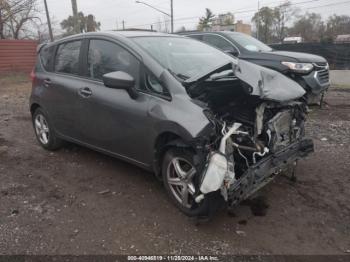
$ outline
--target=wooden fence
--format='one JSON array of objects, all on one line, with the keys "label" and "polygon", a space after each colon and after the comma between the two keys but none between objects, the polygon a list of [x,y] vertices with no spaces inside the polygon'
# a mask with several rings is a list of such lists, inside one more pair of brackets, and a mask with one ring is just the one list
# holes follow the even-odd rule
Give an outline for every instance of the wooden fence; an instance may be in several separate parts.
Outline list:
[{"label": "wooden fence", "polygon": [[0,73],[13,72],[22,72],[29,73],[35,65],[36,57],[36,48],[38,44],[37,41],[29,40],[0,40]]}]

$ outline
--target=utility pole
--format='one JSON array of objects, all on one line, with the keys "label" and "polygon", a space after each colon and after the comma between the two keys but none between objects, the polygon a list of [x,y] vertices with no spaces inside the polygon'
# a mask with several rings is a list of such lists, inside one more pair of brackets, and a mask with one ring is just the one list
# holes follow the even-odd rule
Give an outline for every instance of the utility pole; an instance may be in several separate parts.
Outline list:
[{"label": "utility pole", "polygon": [[122,20],[122,27],[124,31],[125,29],[125,22],[126,21]]},{"label": "utility pole", "polygon": [[171,7],[170,5],[171,10],[170,14],[159,9],[158,8],[151,5],[147,3],[142,1],[137,0],[134,2],[141,4],[143,4],[157,11],[162,13],[171,18],[171,33],[175,32],[174,31],[174,17],[173,4],[173,0],[170,0],[170,3]]},{"label": "utility pole", "polygon": [[173,35],[174,31],[174,19],[173,4],[173,0],[170,0],[171,4],[171,32]]},{"label": "utility pole", "polygon": [[48,9],[47,2],[48,1],[44,0],[46,14],[48,26],[50,39],[51,43],[53,40],[53,36],[51,24],[49,13]]},{"label": "utility pole", "polygon": [[0,39],[4,38],[3,37],[3,28],[2,15],[2,11],[0,7]]},{"label": "utility pole", "polygon": [[260,29],[260,0],[258,0],[258,16],[257,31],[257,39],[259,39],[260,31],[259,33]]},{"label": "utility pole", "polygon": [[74,29],[74,31],[77,35],[80,31],[80,30],[78,22],[78,14],[77,1],[75,0],[71,0],[73,13]]},{"label": "utility pole", "polygon": [[153,25],[151,23],[150,28],[151,26],[151,31],[153,31]]}]

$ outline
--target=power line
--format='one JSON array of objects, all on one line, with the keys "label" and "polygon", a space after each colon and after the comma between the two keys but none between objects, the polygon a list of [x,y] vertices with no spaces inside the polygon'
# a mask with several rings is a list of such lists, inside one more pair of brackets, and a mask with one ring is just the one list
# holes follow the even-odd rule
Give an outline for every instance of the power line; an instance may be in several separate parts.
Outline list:
[{"label": "power line", "polygon": [[333,6],[345,4],[350,3],[350,1],[346,1],[337,3],[329,4],[318,6],[313,7],[309,8],[305,8],[308,9],[306,10],[313,9],[324,7]]},{"label": "power line", "polygon": [[[124,17],[132,15],[137,13],[144,12],[144,9],[139,9],[141,10],[134,10],[134,11],[123,14]],[[169,5],[169,0],[161,2],[156,5],[151,4],[155,7],[160,8],[166,8],[163,6],[161,7],[157,5],[164,3],[168,3]],[[125,5],[124,7],[126,7]]]},{"label": "power line", "polygon": [[[341,2],[323,5],[315,6],[307,8],[304,8],[307,10],[324,7],[333,6],[349,3],[350,3],[350,1],[343,1],[345,2]],[[184,21],[189,20],[198,19],[201,17],[197,16],[192,16],[194,17],[186,17],[175,19],[173,20],[176,21]],[[315,2],[321,1],[323,0],[306,0],[308,1],[304,1],[295,3],[291,3],[291,5],[297,5]],[[243,10],[235,12],[232,13],[234,14],[239,14],[255,12],[258,10],[256,9],[251,9],[249,10]],[[154,22],[152,23],[136,25],[130,26],[133,27],[141,27],[145,26],[154,25],[158,24],[160,22]],[[269,4],[276,3],[283,3],[285,2],[277,1],[276,2],[272,2]],[[166,20],[163,22],[170,22],[170,20]],[[267,6],[262,6],[265,7]]]},{"label": "power line", "polygon": [[[242,11],[238,11],[232,13],[237,14],[248,13],[255,12],[257,11],[256,7],[255,9],[243,10],[245,9],[238,9]],[[195,19],[199,19],[201,17],[195,16],[191,17],[186,17],[175,19],[173,20],[176,21],[183,21]],[[295,3],[292,3],[293,5],[309,3],[318,1],[322,1],[320,0],[308,0],[306,1],[299,2]],[[152,25],[158,24],[158,22],[154,22],[152,23],[137,25],[131,26],[134,27],[138,27]],[[275,1],[268,4],[277,3],[285,3],[280,1]],[[168,22],[170,21],[166,21],[164,22]]]}]

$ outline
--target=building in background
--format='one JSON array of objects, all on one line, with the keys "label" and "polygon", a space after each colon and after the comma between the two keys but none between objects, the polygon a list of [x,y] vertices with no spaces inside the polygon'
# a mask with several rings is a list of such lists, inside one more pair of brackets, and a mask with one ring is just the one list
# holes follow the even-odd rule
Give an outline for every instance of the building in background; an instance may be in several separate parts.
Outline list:
[{"label": "building in background", "polygon": [[298,36],[299,37],[286,37],[283,39],[283,43],[286,44],[295,44],[304,42],[303,38]]},{"label": "building in background", "polygon": [[211,26],[204,29],[204,31],[234,31],[244,33],[250,35],[252,34],[252,26],[249,24],[244,24],[242,20],[238,20],[235,24],[235,19],[234,14],[230,13],[222,14],[220,14],[216,17],[213,20]]},{"label": "building in background", "polygon": [[335,40],[334,43],[338,44],[345,43],[350,43],[350,34],[346,34],[348,35],[338,35]]},{"label": "building in background", "polygon": [[249,24],[244,24],[242,20],[238,20],[237,23],[234,24],[234,31],[244,33],[250,35],[252,35],[252,26]]}]

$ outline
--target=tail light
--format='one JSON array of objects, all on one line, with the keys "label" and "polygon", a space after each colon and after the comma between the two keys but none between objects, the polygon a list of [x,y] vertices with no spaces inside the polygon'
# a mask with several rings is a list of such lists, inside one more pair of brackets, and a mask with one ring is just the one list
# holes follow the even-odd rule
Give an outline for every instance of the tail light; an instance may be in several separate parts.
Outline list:
[{"label": "tail light", "polygon": [[33,84],[36,79],[35,69],[33,68],[30,74],[30,77]]}]

